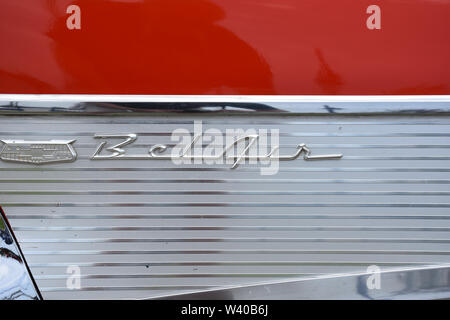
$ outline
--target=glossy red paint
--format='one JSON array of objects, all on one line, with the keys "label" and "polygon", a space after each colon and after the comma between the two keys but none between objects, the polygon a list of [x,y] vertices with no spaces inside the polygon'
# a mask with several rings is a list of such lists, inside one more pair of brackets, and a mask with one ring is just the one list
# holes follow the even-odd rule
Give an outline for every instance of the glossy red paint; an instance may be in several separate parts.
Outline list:
[{"label": "glossy red paint", "polygon": [[[147,94],[366,94],[450,94],[450,0],[198,0],[0,0],[0,93]],[[373,3],[381,7],[382,30],[368,30],[366,26],[366,8]],[[76,3],[81,9],[81,30],[68,30],[66,26],[66,7]]]}]

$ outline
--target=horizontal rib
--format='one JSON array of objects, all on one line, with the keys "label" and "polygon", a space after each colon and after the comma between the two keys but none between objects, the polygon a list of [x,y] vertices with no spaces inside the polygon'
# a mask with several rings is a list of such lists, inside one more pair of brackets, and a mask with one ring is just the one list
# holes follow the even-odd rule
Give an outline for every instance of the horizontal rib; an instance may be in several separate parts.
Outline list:
[{"label": "horizontal rib", "polygon": [[[98,171],[143,172],[154,172],[158,171],[167,172],[195,172],[199,171],[218,172],[229,172],[229,167],[163,167],[145,167],[141,168],[135,167],[81,167],[13,167],[9,168],[0,168],[0,171],[39,172],[94,172]],[[332,168],[310,167],[280,167],[278,172],[450,172],[450,168],[429,167],[425,168],[416,168],[412,167],[408,168],[398,168],[380,167],[376,168],[368,167]],[[261,168],[257,167],[241,167],[238,172],[259,172]]]},{"label": "horizontal rib", "polygon": [[[345,144],[341,143],[331,144],[308,143],[308,147],[313,148],[341,149],[446,149],[450,148],[450,144],[363,144],[359,143]],[[98,143],[84,143],[76,142],[77,149],[87,149],[94,148],[98,147]],[[225,144],[215,143],[213,142],[208,144],[204,143],[202,144],[198,143],[197,146],[202,148],[211,147],[219,147],[223,148]],[[132,146],[134,148],[150,148],[151,143],[133,143]],[[282,143],[278,145],[281,149],[288,148],[295,148],[299,145],[297,144]],[[177,144],[169,143],[165,143],[164,145],[171,148],[177,146]]]},{"label": "horizontal rib", "polygon": [[77,215],[69,214],[18,214],[9,214],[8,217],[10,220],[57,219],[77,220],[90,219],[108,220],[109,219],[128,219],[132,220],[137,219],[353,219],[396,220],[446,220],[450,219],[450,215],[433,215],[429,214],[425,215],[378,215],[324,214],[248,214],[243,214],[136,214],[81,214]]},{"label": "horizontal rib", "polygon": [[[406,266],[429,265],[438,264],[434,262],[400,262],[396,261],[392,262],[382,262],[374,260],[370,261],[162,261],[140,262],[79,262],[76,264],[80,267],[137,267],[176,266],[366,266],[364,267],[375,264],[379,266]],[[67,267],[73,265],[73,262],[51,263],[48,262],[44,263],[29,263],[30,268],[57,267]]]},{"label": "horizontal rib", "polygon": [[[99,286],[95,287],[81,287],[75,291],[132,291],[143,290],[147,291],[154,290],[196,290],[218,288],[226,288],[227,286],[220,285],[222,286],[214,285],[216,286],[208,285],[204,285],[200,286],[196,285],[186,285],[182,286],[178,285],[162,285],[158,286],[115,286],[103,287]],[[40,292],[55,292],[74,291],[66,287],[44,287],[40,288]]]},{"label": "horizontal rib", "polygon": [[442,232],[446,232],[450,231],[450,227],[385,227],[363,226],[144,226],[105,226],[101,227],[85,226],[47,227],[34,227],[16,226],[13,231],[278,231],[361,231],[419,231]]},{"label": "horizontal rib", "polygon": [[254,202],[250,203],[228,202],[163,202],[139,203],[113,203],[109,202],[105,203],[83,203],[85,202],[73,203],[52,202],[44,203],[9,203],[7,202],[2,204],[3,207],[286,207],[303,208],[320,207],[353,208],[365,207],[382,208],[450,208],[450,203],[296,203]]},{"label": "horizontal rib", "polygon": [[[315,120],[307,121],[295,121],[291,120],[287,121],[280,119],[280,121],[251,119],[233,119],[232,121],[224,120],[212,120],[205,118],[201,120],[203,125],[277,125],[275,126],[283,125],[396,125],[449,125],[450,122],[446,121],[436,120],[419,121],[415,120],[407,121],[403,120],[393,121],[378,120],[372,121],[354,121],[350,120],[346,121],[336,121],[336,119],[328,121],[319,121]],[[102,120],[85,118],[82,122],[78,119],[64,120],[64,117],[60,117],[57,123],[68,124],[129,124],[176,125],[182,124],[193,125],[195,120],[177,120],[169,119],[154,120],[146,118],[145,120],[137,119],[117,120],[111,117],[107,120]],[[29,119],[31,120],[14,120],[14,124],[52,124],[55,122],[42,120],[41,121]]]},{"label": "horizontal rib", "polygon": [[241,190],[237,191],[233,190],[156,190],[71,190],[69,191],[63,190],[0,190],[0,195],[338,195],[345,196],[349,195],[374,196],[450,196],[450,191],[284,191],[251,191]]},{"label": "horizontal rib", "polygon": [[[84,274],[80,275],[80,279],[141,279],[164,278],[226,278],[233,277],[231,278],[250,277],[287,277],[310,276],[322,275],[320,273],[155,273],[151,274]],[[34,279],[39,280],[57,280],[61,279],[66,280],[69,275],[66,274],[54,275],[40,275],[34,276]]]},{"label": "horizontal rib", "polygon": [[288,238],[290,237],[282,238],[263,237],[239,238],[163,238],[159,237],[157,238],[100,238],[72,239],[68,238],[60,239],[30,239],[24,238],[20,240],[20,243],[153,243],[176,242],[200,243],[231,242],[303,242],[308,243],[312,242],[329,243],[384,243],[450,243],[450,239],[412,238]]},{"label": "horizontal rib", "polygon": [[183,183],[216,183],[221,184],[225,183],[270,184],[295,184],[316,183],[320,184],[325,183],[348,184],[450,184],[450,179],[0,179],[0,183],[155,183],[159,184],[166,183],[172,183],[176,184]]},{"label": "horizontal rib", "polygon": [[359,254],[357,255],[365,254],[398,255],[450,255],[450,251],[424,250],[329,250],[315,249],[311,250],[301,249],[296,250],[276,249],[210,249],[188,250],[178,250],[172,249],[170,250],[49,250],[33,251],[24,250],[24,254],[27,256],[38,255],[152,255],[156,254],[169,255],[176,255],[219,254],[272,254],[270,255],[279,254]]},{"label": "horizontal rib", "polygon": [[[310,132],[280,132],[279,137],[450,137],[450,133],[434,132],[394,132],[382,133],[378,132],[344,133]],[[15,136],[31,136],[35,137],[46,136],[68,136],[72,137],[85,136],[94,136],[99,132],[95,132],[55,131],[18,131],[16,132],[9,131],[5,132],[0,132],[0,136],[7,137],[14,135]],[[174,134],[171,132],[131,132],[140,136],[165,136],[169,137]],[[209,136],[226,136],[226,131],[225,133],[215,134],[213,133],[207,135]],[[191,134],[181,134],[176,135],[179,136],[191,136]],[[232,133],[228,136],[235,136],[235,133]]]}]

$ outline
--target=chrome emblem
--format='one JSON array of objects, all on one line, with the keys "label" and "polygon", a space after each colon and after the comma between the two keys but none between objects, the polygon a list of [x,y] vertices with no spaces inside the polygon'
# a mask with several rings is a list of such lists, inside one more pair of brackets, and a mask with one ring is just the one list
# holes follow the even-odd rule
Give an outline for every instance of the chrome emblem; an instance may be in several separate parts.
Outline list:
[{"label": "chrome emblem", "polygon": [[4,143],[3,147],[0,153],[0,159],[4,161],[24,163],[34,164],[38,165],[41,164],[63,162],[71,162],[75,160],[77,156],[76,152],[71,144],[76,140],[64,141],[59,140],[41,141],[8,140],[0,140],[0,142]]},{"label": "chrome emblem", "polygon": [[[250,153],[251,147],[256,145],[259,138],[259,134],[244,135],[223,146],[213,154],[207,153],[202,150],[198,153],[192,152],[201,135],[195,135],[188,144],[178,148],[171,148],[163,143],[150,146],[146,154],[129,154],[125,147],[133,144],[138,138],[138,134],[96,134],[93,138],[102,139],[121,139],[122,141],[107,147],[107,141],[101,141],[90,160],[170,160],[176,163],[180,161],[194,161],[194,163],[210,163],[220,164],[224,163],[231,164],[231,170],[236,168],[244,161],[254,161],[248,163],[256,163],[264,161],[266,163],[295,160],[301,156],[305,160],[336,160],[342,158],[343,154],[334,154],[312,155],[310,149],[303,143],[296,146],[295,152],[288,154],[279,154],[279,144],[273,145],[264,153]],[[0,159],[4,161],[33,164],[38,165],[43,164],[75,161],[78,156],[72,144],[77,140],[26,141],[22,140],[0,140],[4,144],[0,152]],[[247,141],[245,148],[235,153],[234,148]]]},{"label": "chrome emblem", "polygon": [[[180,152],[175,154],[171,154],[167,152],[169,148],[167,145],[159,144],[150,147],[147,154],[129,154],[123,148],[134,143],[137,140],[138,134],[97,134],[94,138],[106,139],[117,138],[123,139],[123,141],[110,147],[105,148],[107,141],[101,142],[94,153],[91,157],[92,160],[170,160],[174,161],[181,160],[218,160],[223,159],[232,164],[231,169],[237,168],[241,162],[246,160],[263,161],[288,161],[296,159],[303,154],[303,160],[334,160],[342,158],[344,154],[311,155],[311,150],[304,144],[298,144],[295,153],[291,154],[283,155],[278,154],[279,146],[275,146],[271,151],[266,154],[258,155],[249,155],[248,152],[251,147],[258,139],[260,135],[247,135],[236,139],[230,144],[226,146],[216,155],[192,155],[190,152],[200,137],[200,135],[194,136],[190,144]],[[248,144],[240,153],[231,155],[228,154],[232,148],[242,141],[248,141]]]}]

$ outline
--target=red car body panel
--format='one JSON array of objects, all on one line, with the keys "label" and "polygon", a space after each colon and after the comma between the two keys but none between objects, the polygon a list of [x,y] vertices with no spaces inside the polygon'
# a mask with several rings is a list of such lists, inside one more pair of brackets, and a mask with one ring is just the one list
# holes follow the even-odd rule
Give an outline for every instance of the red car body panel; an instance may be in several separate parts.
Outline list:
[{"label": "red car body panel", "polygon": [[[202,95],[206,94],[331,95],[433,94],[440,95],[450,94],[450,0],[274,0],[270,1],[240,0],[0,0],[0,93],[41,94],[183,94]],[[366,26],[367,6],[377,4],[381,10],[381,30],[369,30]],[[65,23],[69,15],[65,9],[73,3],[81,8],[81,30],[69,30]]]}]

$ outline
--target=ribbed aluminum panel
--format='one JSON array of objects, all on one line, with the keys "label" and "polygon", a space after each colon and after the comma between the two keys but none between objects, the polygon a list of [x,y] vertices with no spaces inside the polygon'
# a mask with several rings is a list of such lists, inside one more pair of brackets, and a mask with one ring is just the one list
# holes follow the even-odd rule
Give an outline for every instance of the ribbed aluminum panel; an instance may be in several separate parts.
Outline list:
[{"label": "ribbed aluminum panel", "polygon": [[[450,118],[426,116],[383,117],[325,116],[308,117],[288,116],[165,116],[5,116],[0,118],[0,140],[78,140],[72,144],[79,156],[75,162],[40,165],[0,162],[0,202],[12,226],[44,298],[145,298],[219,287],[322,274],[365,271],[369,265],[376,264],[382,268],[450,263]],[[170,144],[170,133],[177,128],[193,129],[193,120],[203,120],[203,129],[216,128],[223,130],[232,128],[279,129],[281,150],[291,154],[297,144],[305,143],[317,154],[344,153],[341,160],[307,161],[300,159],[280,163],[280,172],[273,176],[260,176],[260,166],[245,164],[232,171],[229,165],[176,165],[169,161],[127,160],[89,160],[99,142],[93,136],[97,133],[138,133],[139,139],[128,149],[142,153],[155,144]],[[71,264],[81,267],[81,290],[71,290],[66,287],[67,269]]]}]

